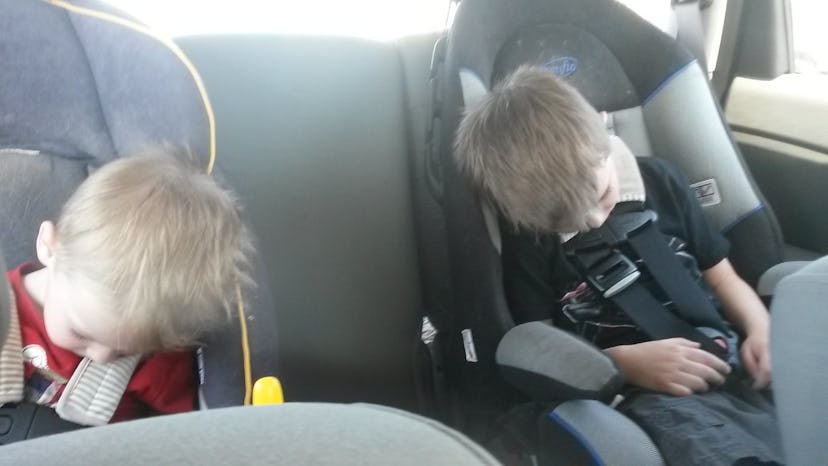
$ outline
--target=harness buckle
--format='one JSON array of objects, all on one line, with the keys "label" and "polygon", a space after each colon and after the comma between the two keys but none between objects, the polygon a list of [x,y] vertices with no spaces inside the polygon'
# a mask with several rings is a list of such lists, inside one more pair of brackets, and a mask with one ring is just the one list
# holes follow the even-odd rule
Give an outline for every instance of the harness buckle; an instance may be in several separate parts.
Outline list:
[{"label": "harness buckle", "polygon": [[639,278],[641,273],[633,262],[618,250],[613,250],[608,256],[591,265],[588,269],[586,277],[590,284],[605,298],[609,298],[619,293],[627,288]]}]

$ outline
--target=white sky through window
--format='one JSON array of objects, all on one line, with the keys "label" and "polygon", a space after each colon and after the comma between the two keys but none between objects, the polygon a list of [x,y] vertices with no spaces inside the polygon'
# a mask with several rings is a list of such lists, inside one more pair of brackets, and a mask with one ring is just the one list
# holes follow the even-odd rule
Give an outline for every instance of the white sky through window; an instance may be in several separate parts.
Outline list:
[{"label": "white sky through window", "polygon": [[223,2],[198,0],[106,0],[113,6],[131,14],[163,34],[171,37],[207,33],[270,33],[353,36],[384,40],[425,32],[444,29],[449,0],[270,0],[236,0]]}]

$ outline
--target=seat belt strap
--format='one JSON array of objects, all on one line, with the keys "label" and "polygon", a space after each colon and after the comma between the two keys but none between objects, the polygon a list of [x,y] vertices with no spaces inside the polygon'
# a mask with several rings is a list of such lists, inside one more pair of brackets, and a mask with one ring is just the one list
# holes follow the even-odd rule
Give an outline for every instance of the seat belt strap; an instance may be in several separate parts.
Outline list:
[{"label": "seat belt strap", "polygon": [[[59,416],[66,420],[85,425],[102,425],[108,423],[118,407],[134,371],[141,359],[140,355],[125,356],[109,363],[95,363],[87,358],[83,359],[68,382],[55,408]],[[24,361],[22,351],[22,335],[13,291],[9,289],[10,310],[8,335],[4,344],[0,350],[0,406],[5,403],[23,401],[25,396],[24,386],[25,382]]]},{"label": "seat belt strap", "polygon": [[[655,228],[656,214],[652,211],[647,210],[612,214],[601,228],[582,233],[565,243],[568,256],[594,289],[616,305],[634,321],[646,334],[655,339],[682,337],[699,343],[703,349],[724,359],[727,350],[695,328],[687,321],[700,322],[729,334],[716,310],[698,286],[680,286],[695,283],[684,265],[680,263],[660,232]],[[656,283],[673,303],[680,317],[667,308],[638,280],[640,273],[635,264],[616,247],[624,243],[628,244],[649,269]]]},{"label": "seat belt strap", "polygon": [[14,294],[9,284],[1,285],[8,287],[9,307],[9,321],[8,330],[4,344],[0,350],[0,406],[8,402],[17,402],[23,399],[24,393],[24,364],[22,354],[22,337]]},{"label": "seat belt strap", "polygon": [[645,333],[654,339],[661,339],[681,337],[699,343],[702,349],[724,359],[726,355],[726,350],[712,339],[701,332],[668,310],[658,301],[652,295],[645,287],[638,285],[632,285],[612,296],[608,299],[617,306]]},{"label": "seat belt strap", "polygon": [[96,363],[87,358],[83,359],[73,373],[55,407],[57,414],[62,418],[80,424],[94,426],[107,424],[114,414],[129,383],[135,369],[141,358],[140,354],[122,357],[109,363]]},{"label": "seat belt strap", "polygon": [[628,238],[628,244],[651,272],[652,278],[664,293],[668,299],[672,301],[678,313],[691,323],[712,327],[726,334],[730,331],[725,326],[722,318],[700,286],[686,286],[695,281],[685,266],[681,263],[654,224],[650,224]]}]

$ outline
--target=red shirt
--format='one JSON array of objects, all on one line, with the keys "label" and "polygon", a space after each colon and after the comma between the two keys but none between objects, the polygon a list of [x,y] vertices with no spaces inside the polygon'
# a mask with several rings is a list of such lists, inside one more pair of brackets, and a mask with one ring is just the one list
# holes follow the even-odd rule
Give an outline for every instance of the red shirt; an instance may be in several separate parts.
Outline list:
[{"label": "red shirt", "polygon": [[[56,346],[48,337],[39,307],[26,292],[22,280],[23,276],[37,269],[36,265],[27,263],[7,273],[15,297],[23,341],[27,398],[42,404],[53,405],[58,399],[64,387],[82,358],[72,352]],[[153,413],[174,413],[191,411],[194,407],[195,381],[192,354],[185,351],[156,353],[139,363],[111,420],[115,422],[141,417],[147,408]],[[32,361],[32,355],[37,357]]]}]

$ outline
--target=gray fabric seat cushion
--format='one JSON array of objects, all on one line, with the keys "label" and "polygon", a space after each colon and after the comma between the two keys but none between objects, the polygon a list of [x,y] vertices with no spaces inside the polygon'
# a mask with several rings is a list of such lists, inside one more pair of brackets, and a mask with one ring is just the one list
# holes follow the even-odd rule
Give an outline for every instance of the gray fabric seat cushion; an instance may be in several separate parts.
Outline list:
[{"label": "gray fabric seat cushion", "polygon": [[487,452],[460,433],[433,420],[384,406],[365,404],[289,403],[280,405],[225,408],[152,418],[115,424],[14,443],[3,447],[0,465],[39,465],[57,462],[65,466],[107,464],[130,465],[235,464],[258,465],[272,464],[402,465],[444,464],[459,465],[494,465],[499,464]]},{"label": "gray fabric seat cushion", "polygon": [[824,427],[828,412],[828,399],[825,395],[825,389],[828,378],[824,362],[825,335],[828,328],[828,311],[825,304],[828,299],[828,257],[823,257],[781,280],[777,286],[771,308],[771,353],[773,364],[772,370],[774,393],[781,434],[787,462],[794,465],[828,464],[828,432]]}]

